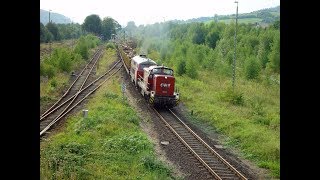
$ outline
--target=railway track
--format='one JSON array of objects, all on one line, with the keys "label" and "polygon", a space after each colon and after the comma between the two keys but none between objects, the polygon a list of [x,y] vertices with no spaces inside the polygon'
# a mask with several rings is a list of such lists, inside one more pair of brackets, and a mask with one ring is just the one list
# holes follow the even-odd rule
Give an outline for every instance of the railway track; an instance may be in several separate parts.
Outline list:
[{"label": "railway track", "polygon": [[[84,68],[83,72],[90,68],[88,72],[81,74],[88,74],[83,78],[83,82],[75,80],[71,86],[61,99],[56,103],[40,117],[40,137],[57,122],[66,115],[79,104],[97,89],[107,80],[113,75],[121,69],[123,65],[119,59],[110,69],[110,70],[105,73],[93,81],[91,82],[87,81],[90,74],[94,66],[90,67],[90,64]],[[72,96],[72,89],[74,94]]]},{"label": "railway track", "polygon": [[236,179],[247,180],[247,178],[245,177],[230,164],[221,156],[204,141],[193,131],[189,127],[170,109],[159,110],[152,108],[154,111],[179,140],[186,146],[191,153],[208,171],[214,179]]},{"label": "railway track", "polygon": [[44,119],[52,110],[54,108],[60,105],[61,103],[75,94],[81,89],[80,87],[84,85],[86,79],[87,81],[88,77],[88,76],[92,75],[91,72],[91,71],[96,63],[100,57],[102,53],[102,48],[99,48],[94,54],[90,61],[89,61],[77,77],[66,91],[59,100],[43,113],[40,117],[40,121]]}]

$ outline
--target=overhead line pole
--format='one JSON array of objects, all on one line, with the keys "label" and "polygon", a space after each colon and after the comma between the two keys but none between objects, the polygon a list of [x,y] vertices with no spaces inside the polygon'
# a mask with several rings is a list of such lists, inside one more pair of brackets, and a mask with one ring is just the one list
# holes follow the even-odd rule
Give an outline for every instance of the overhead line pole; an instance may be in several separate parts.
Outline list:
[{"label": "overhead line pole", "polygon": [[233,68],[233,78],[232,82],[233,90],[234,92],[235,83],[235,79],[236,73],[235,75],[236,63],[236,43],[237,31],[237,27],[238,11],[238,1],[235,1],[236,4],[237,2],[236,15],[236,24],[235,29],[234,44],[234,53]]}]

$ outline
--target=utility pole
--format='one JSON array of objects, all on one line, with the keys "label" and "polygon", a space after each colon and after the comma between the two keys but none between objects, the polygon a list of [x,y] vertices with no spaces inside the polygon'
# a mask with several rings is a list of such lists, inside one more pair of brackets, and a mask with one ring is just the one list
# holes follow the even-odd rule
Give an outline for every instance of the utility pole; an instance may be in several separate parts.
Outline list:
[{"label": "utility pole", "polygon": [[[51,49],[52,51],[51,46],[51,39],[50,37],[49,44],[49,48],[50,58],[51,56]],[[50,12],[53,10],[49,10],[49,24],[50,22]]]},{"label": "utility pole", "polygon": [[236,24],[235,29],[234,44],[234,53],[233,68],[233,78],[232,82],[233,90],[234,92],[235,82],[235,76],[236,76],[235,72],[236,66],[235,68],[236,64],[236,43],[237,31],[237,27],[238,11],[238,1],[233,2],[236,3],[237,3],[236,16]]},{"label": "utility pole", "polygon": [[50,12],[53,10],[49,10],[49,24],[50,22]]},{"label": "utility pole", "polygon": [[72,17],[71,21],[72,19],[72,28],[71,26],[72,30],[71,36],[72,40],[72,48],[73,50],[74,42],[74,37],[75,39],[74,32],[75,34],[74,30],[74,26],[73,21],[74,17]]}]

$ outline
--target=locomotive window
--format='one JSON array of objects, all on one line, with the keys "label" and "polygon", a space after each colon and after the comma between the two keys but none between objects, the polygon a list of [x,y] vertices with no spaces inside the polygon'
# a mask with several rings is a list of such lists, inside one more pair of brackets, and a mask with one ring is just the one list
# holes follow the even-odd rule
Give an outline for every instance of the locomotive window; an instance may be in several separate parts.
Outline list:
[{"label": "locomotive window", "polygon": [[160,74],[169,75],[173,75],[173,70],[169,69],[156,68],[152,70],[151,74]]},{"label": "locomotive window", "polygon": [[167,69],[163,69],[163,73],[167,75],[173,75],[173,70]]},{"label": "locomotive window", "polygon": [[161,69],[158,69],[156,68],[152,70],[152,74],[161,74]]}]

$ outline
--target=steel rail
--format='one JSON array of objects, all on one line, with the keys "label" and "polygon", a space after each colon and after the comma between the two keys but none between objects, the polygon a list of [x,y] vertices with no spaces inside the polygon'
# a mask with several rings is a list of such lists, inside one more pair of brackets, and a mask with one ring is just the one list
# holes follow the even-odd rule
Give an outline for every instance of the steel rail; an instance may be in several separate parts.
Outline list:
[{"label": "steel rail", "polygon": [[80,77],[84,71],[89,65],[91,63],[92,63],[98,53],[100,53],[102,49],[100,47],[95,53],[91,59],[82,70],[77,77],[70,86],[67,90],[61,97],[58,101],[57,101],[48,109],[40,116],[40,118],[41,120],[43,116],[44,116],[56,106],[69,92],[73,86],[77,81]]},{"label": "steel rail", "polygon": [[155,108],[151,107],[158,116],[166,125],[178,138],[194,155],[206,168],[214,177],[220,180],[222,179],[210,168],[210,167],[206,162],[202,160],[202,159],[188,144],[175,130],[164,118]]},{"label": "steel rail", "polygon": [[[92,85],[97,81],[104,77],[106,75],[116,67],[116,66],[120,61],[120,60],[116,62],[114,66],[113,66],[106,72],[95,80],[82,89],[81,88],[81,92],[85,90]],[[55,111],[69,101],[77,95],[75,93],[74,95],[62,103],[58,106],[53,109],[41,118],[40,117],[40,121],[41,121],[49,115]]]},{"label": "steel rail", "polygon": [[247,178],[246,178],[238,171],[229,163],[222,157],[213,149],[203,140],[190,128],[170,109],[168,109],[172,115],[174,115],[175,118],[179,120],[179,122],[181,122],[184,126],[184,127],[188,129],[188,131],[192,133],[197,139],[217,157],[227,166],[238,176],[242,179],[245,180],[247,180]]},{"label": "steel rail", "polygon": [[[54,124],[63,117],[75,107],[85,99],[92,93],[95,91],[110,78],[121,69],[123,65],[121,65],[118,69],[107,78],[94,89],[91,91],[85,96],[70,108],[64,112],[64,113],[57,117],[51,122],[40,132],[40,137],[44,133]],[[80,92],[76,93],[79,94],[79,93]]]}]

